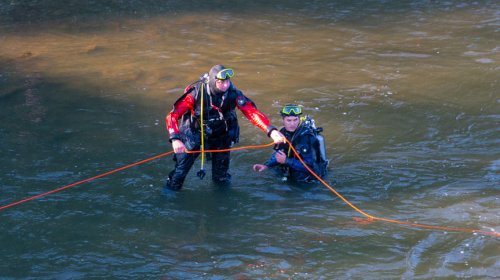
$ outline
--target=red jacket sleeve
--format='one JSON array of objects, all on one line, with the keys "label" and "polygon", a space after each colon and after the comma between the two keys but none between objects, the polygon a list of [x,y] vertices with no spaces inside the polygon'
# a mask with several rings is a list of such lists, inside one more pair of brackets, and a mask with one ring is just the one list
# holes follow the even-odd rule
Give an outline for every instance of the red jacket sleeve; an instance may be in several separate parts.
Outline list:
[{"label": "red jacket sleeve", "polygon": [[194,97],[190,94],[186,94],[178,100],[174,105],[172,110],[166,117],[166,127],[169,134],[169,139],[171,140],[176,139],[180,139],[180,134],[178,122],[183,115],[189,111],[193,111],[195,102]]},{"label": "red jacket sleeve", "polygon": [[[239,110],[241,110],[245,117],[254,125],[259,128],[267,134],[270,135],[271,131],[276,129],[275,127],[270,125],[270,121],[263,113],[258,110],[253,102],[247,99],[247,100],[239,102],[237,101],[237,106]],[[237,98],[242,98],[246,99],[245,97],[241,96]]]}]

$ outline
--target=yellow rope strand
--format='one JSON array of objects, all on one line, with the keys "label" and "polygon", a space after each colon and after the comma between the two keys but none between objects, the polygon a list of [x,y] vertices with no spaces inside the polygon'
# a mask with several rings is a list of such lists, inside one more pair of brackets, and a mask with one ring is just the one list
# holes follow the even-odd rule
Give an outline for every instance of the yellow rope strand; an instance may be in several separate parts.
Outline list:
[{"label": "yellow rope strand", "polygon": [[201,125],[200,123],[201,129],[201,170],[204,170],[204,158],[205,154],[204,143],[204,89],[203,91],[205,83],[202,83],[201,88],[201,115],[200,120],[201,118]]}]

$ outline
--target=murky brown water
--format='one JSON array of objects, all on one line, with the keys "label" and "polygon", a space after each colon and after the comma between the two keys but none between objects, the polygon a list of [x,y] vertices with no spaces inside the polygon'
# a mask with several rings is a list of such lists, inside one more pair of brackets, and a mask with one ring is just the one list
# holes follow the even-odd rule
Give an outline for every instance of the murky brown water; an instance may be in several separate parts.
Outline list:
[{"label": "murky brown water", "polygon": [[[107,4],[94,2],[8,1],[0,4],[0,173],[0,206],[44,192],[171,150],[162,120],[185,86],[218,62],[236,69],[235,84],[279,125],[278,107],[296,101],[325,129],[329,156],[333,163],[327,182],[362,210],[375,216],[434,225],[493,231],[500,231],[499,69],[500,54],[499,25],[500,5],[493,1],[408,1],[369,1],[235,2],[229,5],[225,2],[113,1]],[[251,163],[265,161],[271,150],[234,151],[231,171],[234,179],[232,188],[221,190],[195,177],[197,163],[183,190],[174,199],[161,196],[162,181],[174,164],[169,157],[1,211],[0,246],[0,278],[83,279],[93,278],[238,279],[450,279],[458,278],[491,279],[500,276],[500,245],[497,236],[421,229],[379,222],[365,223],[351,219],[360,216],[321,185],[306,189],[285,185],[268,173],[258,178],[251,171]],[[270,140],[242,118],[242,145],[265,144]]]}]

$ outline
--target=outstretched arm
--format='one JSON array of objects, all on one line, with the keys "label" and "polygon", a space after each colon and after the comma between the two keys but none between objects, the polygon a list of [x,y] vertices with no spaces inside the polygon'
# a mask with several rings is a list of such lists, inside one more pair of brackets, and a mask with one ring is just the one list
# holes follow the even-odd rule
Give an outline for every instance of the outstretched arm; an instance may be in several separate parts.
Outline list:
[{"label": "outstretched arm", "polygon": [[237,99],[237,107],[241,110],[244,115],[251,123],[259,128],[263,131],[270,137],[272,138],[275,143],[285,143],[286,141],[285,137],[273,126],[271,125],[269,120],[263,113],[258,110],[253,102],[244,96],[239,96]]},{"label": "outstretched arm", "polygon": [[273,167],[277,165],[279,165],[279,163],[276,158],[276,152],[274,152],[266,163],[262,164],[256,164],[253,166],[253,170],[257,172],[261,172],[266,170],[271,167]]}]

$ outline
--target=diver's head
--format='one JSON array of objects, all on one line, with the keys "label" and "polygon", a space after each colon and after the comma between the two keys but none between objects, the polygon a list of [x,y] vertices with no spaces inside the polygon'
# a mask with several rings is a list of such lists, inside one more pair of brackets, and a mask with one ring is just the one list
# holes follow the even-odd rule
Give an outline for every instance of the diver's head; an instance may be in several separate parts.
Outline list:
[{"label": "diver's head", "polygon": [[222,65],[219,64],[212,67],[209,72],[209,83],[210,87],[215,94],[221,94],[227,91],[231,84],[230,78],[234,76],[234,70],[230,68],[227,68]]},{"label": "diver's head", "polygon": [[293,104],[287,104],[281,109],[280,113],[282,117],[283,125],[286,131],[293,132],[296,130],[300,123],[300,116],[302,113],[302,109],[300,106]]}]

